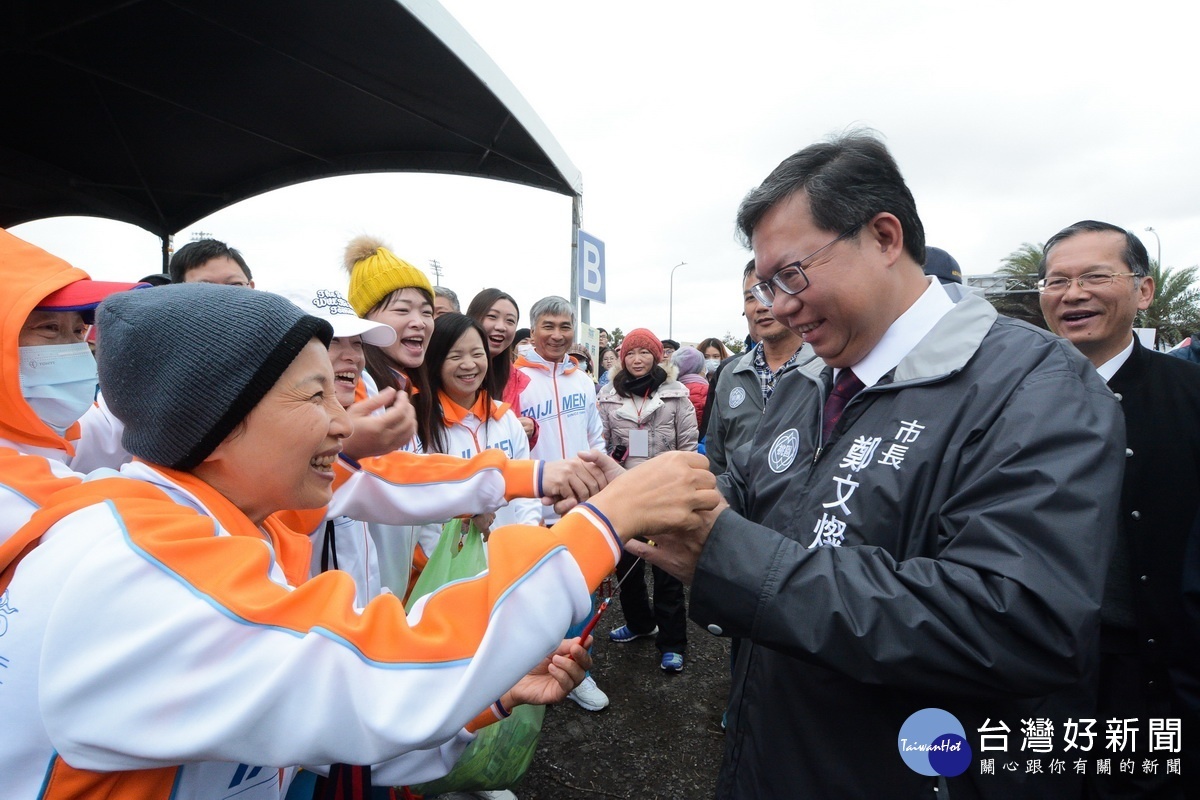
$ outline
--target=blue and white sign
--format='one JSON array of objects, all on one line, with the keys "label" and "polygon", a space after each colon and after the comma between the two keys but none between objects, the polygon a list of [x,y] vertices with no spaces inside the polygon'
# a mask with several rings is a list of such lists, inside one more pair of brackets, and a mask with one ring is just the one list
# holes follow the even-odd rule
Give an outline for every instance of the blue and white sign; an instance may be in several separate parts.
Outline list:
[{"label": "blue and white sign", "polygon": [[580,230],[578,234],[577,249],[577,269],[579,297],[601,303],[606,303],[606,283],[604,259],[604,242]]}]

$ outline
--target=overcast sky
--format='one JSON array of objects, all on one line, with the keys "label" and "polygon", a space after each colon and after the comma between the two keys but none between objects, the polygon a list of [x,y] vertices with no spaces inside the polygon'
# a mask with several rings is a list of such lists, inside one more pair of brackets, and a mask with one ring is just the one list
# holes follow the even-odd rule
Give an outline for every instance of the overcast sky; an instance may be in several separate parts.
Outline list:
[{"label": "overcast sky", "polygon": [[[852,3],[689,2],[445,0],[444,5],[516,85],[584,176],[583,228],[606,242],[608,304],[591,306],[593,324],[669,332],[669,276],[675,264],[673,337],[688,342],[729,331],[742,336],[740,273],[748,256],[733,236],[733,218],[741,197],[787,155],[834,132],[865,125],[882,134],[912,188],[931,243],[952,252],[967,274],[993,272],[1007,253],[1085,217],[1133,228],[1156,256],[1152,225],[1161,237],[1163,262],[1175,268],[1200,263],[1200,104],[1196,103],[1195,14],[1184,3],[977,3],[865,0]],[[497,285],[516,296],[524,312],[541,295],[569,293],[571,201],[563,196],[507,184],[456,177],[392,174],[338,178],[280,190],[235,205],[178,234],[177,248],[202,230],[242,250],[264,289],[296,273],[339,287],[347,280],[338,267],[344,242],[361,232],[379,235],[402,257],[424,268],[435,258],[465,304],[482,287]],[[132,280],[159,269],[157,238],[124,224],[73,218],[24,224],[12,230],[102,278]]]}]

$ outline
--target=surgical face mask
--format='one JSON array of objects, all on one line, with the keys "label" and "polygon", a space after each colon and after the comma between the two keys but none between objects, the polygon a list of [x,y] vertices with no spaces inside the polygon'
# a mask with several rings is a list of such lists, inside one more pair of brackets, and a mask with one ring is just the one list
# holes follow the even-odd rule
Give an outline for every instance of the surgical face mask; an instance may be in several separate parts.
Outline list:
[{"label": "surgical face mask", "polygon": [[517,350],[518,355],[528,358],[530,356],[534,354],[534,346],[530,343],[518,345]]},{"label": "surgical face mask", "polygon": [[61,435],[84,414],[94,401],[97,387],[97,366],[87,342],[72,344],[19,347],[19,376],[23,396],[40,419]]},{"label": "surgical face mask", "polygon": [[705,359],[704,364],[706,372],[711,373],[715,371],[719,367],[720,363],[720,359]]}]

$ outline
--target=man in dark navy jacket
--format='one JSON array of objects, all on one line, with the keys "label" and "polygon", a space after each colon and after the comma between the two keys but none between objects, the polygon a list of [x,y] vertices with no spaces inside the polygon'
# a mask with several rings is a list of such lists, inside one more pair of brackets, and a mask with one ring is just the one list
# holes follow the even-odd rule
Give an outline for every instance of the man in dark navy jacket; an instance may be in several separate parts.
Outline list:
[{"label": "man in dark navy jacket", "polygon": [[[1093,716],[1104,574],[1114,543],[1125,434],[1119,404],[1084,357],[1065,340],[1003,316],[975,292],[925,276],[924,228],[900,170],[882,143],[869,134],[851,133],[803,149],[780,164],[741,204],[738,228],[754,251],[754,296],[811,347],[829,369],[815,376],[794,365],[781,374],[751,443],[737,450],[717,484],[727,502],[707,530],[663,533],[627,549],[692,582],[692,618],[714,635],[742,638],[732,682],[724,758],[716,790],[717,798],[1057,799],[1080,796],[1083,777],[1066,771],[1066,743],[1032,729]],[[933,751],[954,763],[934,766]],[[1009,749],[990,750],[998,736]]]},{"label": "man in dark navy jacket", "polygon": [[[1121,498],[1117,546],[1109,569],[1101,611],[1101,668],[1097,719],[1136,719],[1139,728],[1137,771],[1089,776],[1089,798],[1124,797],[1183,798],[1200,796],[1200,717],[1188,714],[1171,671],[1192,668],[1200,650],[1183,607],[1181,577],[1189,538],[1200,507],[1200,366],[1144,348],[1132,331],[1136,313],[1150,306],[1155,288],[1145,247],[1133,233],[1104,222],[1082,221],[1063,229],[1045,244],[1040,271],[1041,308],[1051,330],[1071,341],[1093,364],[1122,404],[1127,433],[1126,465]],[[1183,753],[1149,752],[1151,719],[1181,719]],[[1139,767],[1144,757],[1182,757],[1181,775],[1168,775],[1164,763],[1151,775]]]}]

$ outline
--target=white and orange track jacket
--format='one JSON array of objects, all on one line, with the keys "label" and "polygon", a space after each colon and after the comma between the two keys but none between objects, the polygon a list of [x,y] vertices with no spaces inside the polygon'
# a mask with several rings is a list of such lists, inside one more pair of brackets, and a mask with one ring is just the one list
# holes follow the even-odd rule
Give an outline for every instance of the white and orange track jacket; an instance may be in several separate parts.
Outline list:
[{"label": "white and orange track jacket", "polygon": [[[464,409],[443,394],[441,398],[447,443],[447,454],[466,459],[471,459],[489,450],[496,450],[519,462],[530,458],[528,439],[517,417],[506,403],[492,401],[490,409],[485,409],[482,394],[471,409]],[[493,529],[509,524],[540,524],[542,503],[534,499],[514,497],[494,511],[496,518]],[[465,508],[460,514],[477,513]]]},{"label": "white and orange track jacket", "polygon": [[[535,420],[539,426],[538,444],[530,449],[533,457],[545,460],[555,460],[573,457],[583,450],[605,450],[602,422],[597,409],[595,387],[587,373],[577,367],[569,357],[558,363],[550,363],[533,352],[518,358],[514,366],[531,379],[520,395],[520,414]],[[544,521],[552,524],[558,518],[552,507],[546,506],[542,509]]]},{"label": "white and orange track jacket", "polygon": [[617,563],[621,543],[601,515],[585,504],[570,512],[555,529],[513,526],[493,533],[488,570],[475,578],[455,582],[422,599],[407,616],[398,598],[386,594],[356,610],[353,581],[337,570],[293,586],[287,574],[308,571],[306,539],[273,515],[259,528],[208,485],[191,475],[133,462],[115,479],[91,479],[60,493],[0,549],[0,590],[7,611],[0,637],[0,796],[10,800],[119,797],[127,800],[278,799],[284,791],[285,766],[370,763],[377,783],[398,785],[429,780],[447,771],[477,728],[497,719],[492,703],[559,643],[563,630],[589,613],[589,593]]}]

